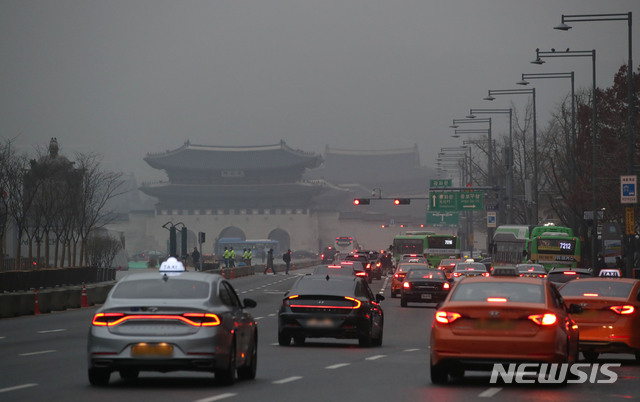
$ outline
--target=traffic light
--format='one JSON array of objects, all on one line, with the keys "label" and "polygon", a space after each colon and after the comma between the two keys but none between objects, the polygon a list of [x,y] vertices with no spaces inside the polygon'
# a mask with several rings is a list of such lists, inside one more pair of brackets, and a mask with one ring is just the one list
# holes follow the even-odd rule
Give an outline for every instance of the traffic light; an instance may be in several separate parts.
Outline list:
[{"label": "traffic light", "polygon": [[397,198],[395,199],[394,200],[394,204],[397,205],[406,205],[410,204],[410,200],[411,201],[409,198]]},{"label": "traffic light", "polygon": [[200,244],[205,243],[205,232],[200,232],[198,233],[199,237],[199,242]]},{"label": "traffic light", "polygon": [[368,198],[355,198],[353,202],[354,205],[369,205],[370,203],[370,199]]}]

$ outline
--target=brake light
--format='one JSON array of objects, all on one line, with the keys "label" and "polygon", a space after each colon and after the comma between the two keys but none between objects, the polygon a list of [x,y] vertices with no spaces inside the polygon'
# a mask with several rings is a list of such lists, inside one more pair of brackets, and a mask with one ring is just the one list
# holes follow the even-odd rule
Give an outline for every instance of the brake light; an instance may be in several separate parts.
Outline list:
[{"label": "brake light", "polygon": [[379,262],[377,262],[376,265],[377,267],[381,267],[381,263]]},{"label": "brake light", "polygon": [[588,297],[597,297],[600,295],[596,293],[584,293],[583,296]]},{"label": "brake light", "polygon": [[405,289],[409,289],[410,287],[410,283],[408,282],[403,282],[403,286]]},{"label": "brake light", "polygon": [[325,255],[323,254],[321,254],[321,259],[324,259],[325,257]]},{"label": "brake light", "polygon": [[528,318],[538,325],[547,326],[555,324],[557,321],[557,317],[555,314],[547,313],[545,314],[532,315],[528,316]]},{"label": "brake light", "polygon": [[182,315],[192,321],[188,324],[195,326],[216,326],[221,324],[219,317],[215,314],[207,313],[186,313]]},{"label": "brake light", "polygon": [[490,276],[490,273],[486,272],[481,274],[483,275],[481,276],[488,277]]},{"label": "brake light", "polygon": [[531,272],[535,271],[535,267],[532,267],[527,270],[530,272]]},{"label": "brake light", "polygon": [[615,313],[623,315],[630,314],[632,314],[635,310],[634,306],[628,305],[620,305],[618,306],[612,306],[609,308],[615,312]]},{"label": "brake light", "polygon": [[461,317],[461,315],[457,313],[453,312],[441,311],[439,311],[435,313],[435,320],[440,323],[444,324],[448,324],[451,323],[457,319]]},{"label": "brake light", "polygon": [[181,321],[189,325],[198,327],[205,326],[215,326],[220,325],[221,322],[219,318],[216,314],[206,313],[186,313],[182,315],[173,315],[157,314],[159,315],[150,314],[126,315],[122,313],[99,313],[94,316],[92,324],[96,326],[106,326],[111,327],[116,326],[126,321],[139,320],[174,320]]},{"label": "brake light", "polygon": [[454,272],[452,275],[452,276],[457,277],[461,276],[461,273],[459,272]]},{"label": "brake light", "polygon": [[331,269],[339,269],[342,267],[339,265],[328,265],[328,268]]},{"label": "brake light", "polygon": [[98,313],[94,315],[92,325],[97,326],[108,326],[112,323],[125,316],[125,313]]},{"label": "brake light", "polygon": [[357,304],[350,308],[354,309],[358,309],[361,306],[361,302],[358,300],[354,298],[345,296],[345,299],[349,300]]},{"label": "brake light", "polygon": [[486,299],[488,303],[489,302],[498,302],[502,303],[507,302],[507,299],[505,298],[494,297],[490,297]]},{"label": "brake light", "polygon": [[564,275],[575,275],[578,274],[574,271],[566,271],[565,270]]},{"label": "brake light", "polygon": [[547,276],[547,274],[539,274],[538,277],[541,278],[546,278]]},{"label": "brake light", "polygon": [[450,284],[447,282],[446,281],[443,285],[443,289],[448,289],[450,288]]},{"label": "brake light", "polygon": [[356,276],[361,277],[365,277],[366,275],[366,273],[361,271],[360,271],[356,273]]},{"label": "brake light", "polygon": [[353,265],[353,262],[341,262],[342,265]]},{"label": "brake light", "polygon": [[518,276],[523,277],[524,277],[524,274],[521,274]]}]

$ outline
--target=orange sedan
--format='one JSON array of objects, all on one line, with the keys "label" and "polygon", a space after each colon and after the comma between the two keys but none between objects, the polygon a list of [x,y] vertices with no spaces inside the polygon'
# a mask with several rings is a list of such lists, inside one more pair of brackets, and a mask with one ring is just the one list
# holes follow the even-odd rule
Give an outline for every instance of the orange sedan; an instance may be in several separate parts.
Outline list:
[{"label": "orange sedan", "polygon": [[520,362],[539,363],[572,363],[578,360],[578,328],[568,312],[580,312],[580,306],[574,305],[567,309],[555,287],[543,279],[512,277],[471,277],[457,283],[449,295],[435,313],[430,339],[431,381],[436,384],[447,383],[449,375],[463,378],[465,370],[492,370],[494,363]]},{"label": "orange sedan", "polygon": [[640,280],[625,278],[586,278],[566,283],[559,289],[566,303],[574,303],[582,306],[583,312],[573,316],[580,328],[580,349],[587,361],[593,361],[597,360],[599,353],[635,353],[636,360],[640,362]]}]

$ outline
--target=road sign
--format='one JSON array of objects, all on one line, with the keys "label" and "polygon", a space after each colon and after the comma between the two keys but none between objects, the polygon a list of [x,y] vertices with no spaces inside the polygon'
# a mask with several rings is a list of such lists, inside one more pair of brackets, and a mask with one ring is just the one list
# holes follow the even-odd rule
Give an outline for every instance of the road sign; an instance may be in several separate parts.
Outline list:
[{"label": "road sign", "polygon": [[493,228],[497,227],[497,216],[496,212],[487,212],[487,227],[491,227]]},{"label": "road sign", "polygon": [[471,211],[478,210],[484,210],[484,192],[472,191],[470,192],[464,192],[460,193],[459,204],[460,209],[464,211],[471,210]]},{"label": "road sign", "polygon": [[459,216],[458,212],[434,212],[428,211],[426,215],[426,224],[430,226],[439,227],[455,227],[459,226]]},{"label": "road sign", "polygon": [[637,176],[633,175],[624,175],[620,177],[620,188],[621,204],[633,204],[637,203]]},{"label": "road sign", "polygon": [[459,193],[455,192],[434,192],[430,192],[430,196],[429,211],[457,211],[459,202]]},{"label": "road sign", "polygon": [[440,187],[452,187],[452,179],[433,179],[431,180],[430,181],[430,186],[431,188]]}]

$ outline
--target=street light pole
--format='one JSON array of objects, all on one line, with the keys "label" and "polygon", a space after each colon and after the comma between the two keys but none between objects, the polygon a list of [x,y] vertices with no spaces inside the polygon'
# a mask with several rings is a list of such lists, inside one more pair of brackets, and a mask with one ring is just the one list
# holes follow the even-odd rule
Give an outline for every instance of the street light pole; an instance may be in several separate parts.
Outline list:
[{"label": "street light pole", "polygon": [[532,95],[533,111],[533,162],[534,168],[532,184],[533,190],[533,213],[530,214],[534,216],[529,218],[529,222],[533,221],[533,224],[537,225],[539,220],[538,215],[538,174],[537,151],[537,126],[536,103],[536,91],[534,87],[530,89],[517,89],[495,90],[488,90],[488,96],[482,99],[491,101],[495,100],[494,95],[528,94]]},{"label": "street light pole", "polygon": [[592,148],[592,190],[593,194],[592,199],[593,218],[591,255],[592,261],[592,265],[594,265],[597,257],[598,246],[597,223],[598,218],[597,213],[597,158],[596,154],[597,144],[597,103],[596,80],[596,53],[595,49],[588,51],[572,51],[568,49],[565,51],[541,51],[536,48],[536,59],[531,63],[536,64],[545,64],[543,58],[564,57],[591,57],[592,61],[592,114],[591,118]]},{"label": "street light pole", "polygon": [[507,206],[506,210],[507,214],[506,220],[506,224],[513,224],[513,181],[514,177],[513,166],[513,149],[512,126],[512,108],[507,109],[470,109],[470,114],[466,118],[475,118],[477,114],[500,114],[509,113],[509,145],[507,155],[508,160],[506,165],[508,170],[507,179]]},{"label": "street light pole", "polygon": [[[564,22],[581,22],[604,21],[627,21],[628,29],[628,52],[627,79],[627,104],[628,108],[627,117],[627,174],[630,175],[634,174],[634,153],[635,147],[634,124],[633,114],[634,110],[634,102],[632,48],[632,12],[625,13],[605,14],[569,15],[562,15],[562,23],[554,28],[555,29],[567,31],[572,28]],[[631,276],[634,265],[633,259],[634,248],[632,239],[628,239],[628,249],[626,265],[626,276]]]},{"label": "street light pole", "polygon": [[[571,149],[573,150],[571,180],[571,184],[575,183],[576,177],[577,164],[575,156],[575,152],[577,140],[575,112],[575,85],[574,72],[567,72],[563,73],[523,73],[521,81],[516,84],[521,85],[527,85],[530,83],[526,80],[537,79],[547,79],[570,78],[571,82],[571,131],[572,135],[571,144]],[[575,225],[575,218],[573,221]]]}]

